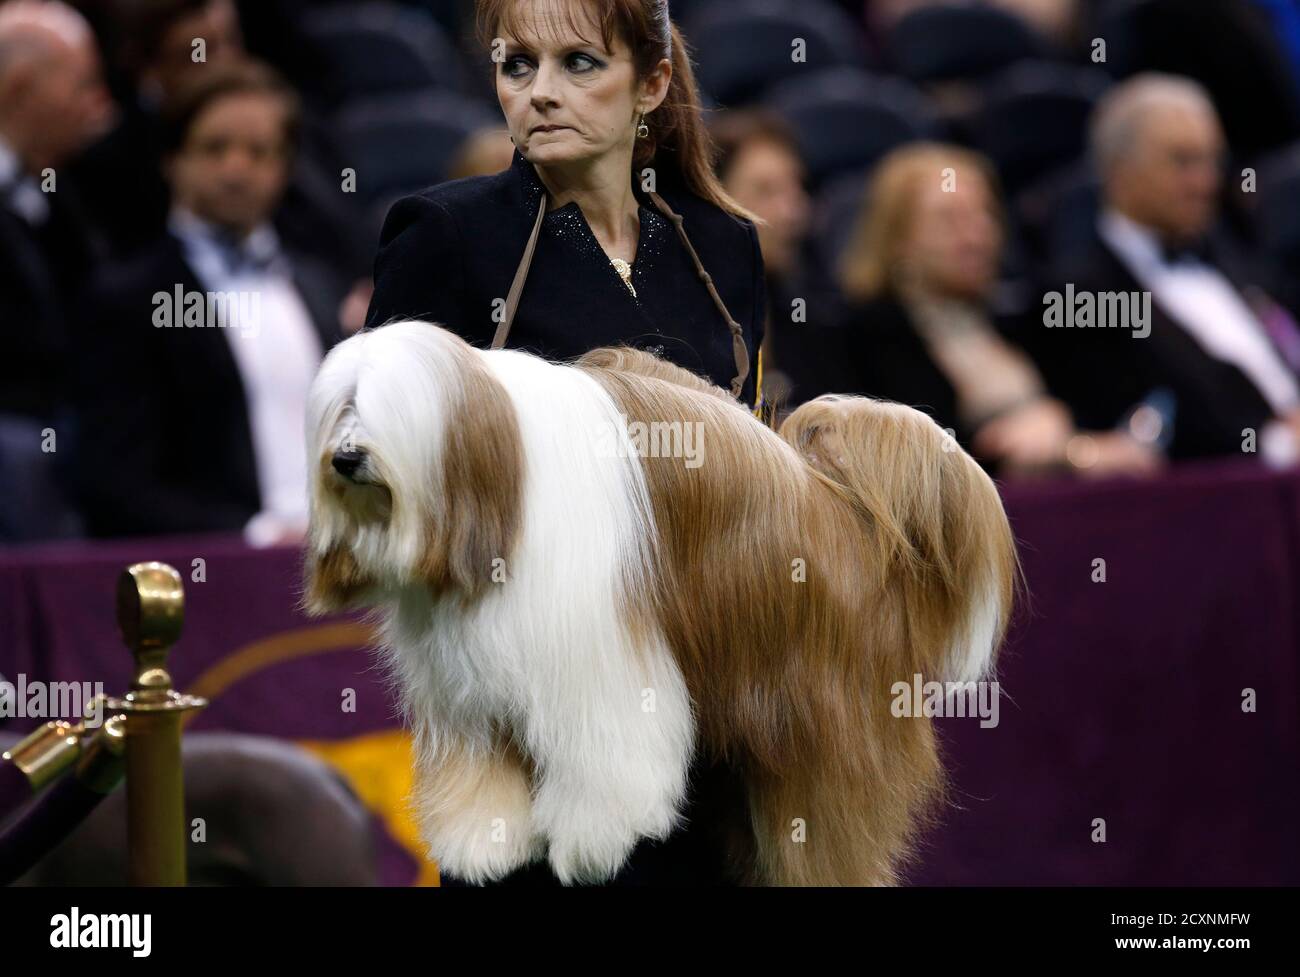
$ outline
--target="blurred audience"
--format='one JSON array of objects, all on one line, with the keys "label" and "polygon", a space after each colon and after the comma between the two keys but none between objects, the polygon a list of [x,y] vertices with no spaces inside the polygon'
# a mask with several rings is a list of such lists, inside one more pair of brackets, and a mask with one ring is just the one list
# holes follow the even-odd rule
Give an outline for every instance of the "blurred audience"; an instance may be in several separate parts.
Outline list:
[{"label": "blurred audience", "polygon": [[169,193],[161,173],[161,139],[158,120],[159,106],[197,73],[245,57],[234,0],[117,0],[120,51],[115,52],[130,89],[122,103],[118,125],[82,157],[73,173],[89,204],[92,218],[116,255],[128,255],[151,245],[163,229],[169,206]]},{"label": "blurred audience", "polygon": [[[117,256],[128,256],[152,245],[165,227],[170,205],[170,192],[161,175],[162,140],[159,108],[198,73],[248,59],[238,11],[233,0],[116,0],[120,40],[119,65],[129,81],[119,126],[80,159],[73,176],[93,206],[92,217]],[[276,220],[281,235],[301,249],[312,251],[353,277],[369,274],[371,242],[358,242],[351,230],[359,221],[359,208],[339,190],[341,165],[326,125],[304,109],[295,168]]]},{"label": "blurred audience", "polygon": [[1097,109],[1091,133],[1092,150],[1102,181],[1103,206],[1090,250],[1052,275],[1054,287],[1091,295],[1112,292],[1150,296],[1150,333],[1132,328],[1037,329],[1037,352],[1055,387],[1062,392],[1082,422],[1099,427],[1115,423],[1157,391],[1166,402],[1164,422],[1172,425],[1171,456],[1189,457],[1258,451],[1270,464],[1290,464],[1296,457],[1300,434],[1300,331],[1287,313],[1250,282],[1246,266],[1234,264],[1232,250],[1212,235],[1223,183],[1224,138],[1217,114],[1205,90],[1191,79],[1145,73],[1111,90]]},{"label": "blurred audience", "polygon": [[55,466],[73,449],[73,430],[61,410],[66,390],[66,369],[77,348],[72,302],[90,271],[95,253],[63,172],[64,165],[111,122],[111,104],[102,80],[94,37],[80,13],[62,4],[23,1],[0,6],[0,344],[0,478],[6,503],[0,507],[0,541],[68,536],[78,532],[78,522],[63,496]]},{"label": "blurred audience", "polygon": [[84,438],[78,481],[92,535],[122,535],[241,530],[254,545],[300,540],[306,525],[307,486],[303,434],[307,390],[325,351],[340,338],[338,310],[348,284],[317,258],[284,247],[271,222],[289,178],[298,123],[298,99],[277,74],[258,63],[243,61],[213,68],[189,80],[162,106],[162,149],[172,198],[166,233],[136,259],[104,270],[93,295],[84,375],[78,389]]},{"label": "blurred audience", "polygon": [[1004,239],[1003,218],[991,169],[986,159],[954,146],[919,142],[894,151],[881,162],[870,184],[862,218],[842,262],[841,279],[848,306],[837,336],[840,353],[829,358],[841,371],[834,389],[903,402],[925,410],[987,464],[1005,475],[1071,466],[1082,474],[1147,473],[1159,467],[1156,451],[1123,431],[1079,432],[1068,408],[1052,395],[1031,358],[1015,342],[1019,324],[998,320],[993,303]]},{"label": "blurred audience", "polygon": [[[748,37],[739,7],[735,49],[700,75],[711,100],[718,173],[730,193],[765,220],[758,230],[767,273],[768,332],[761,359],[766,400],[781,412],[825,391],[863,392],[925,407],[992,470],[1007,474],[1071,470],[1092,475],[1152,472],[1167,459],[1234,456],[1286,466],[1300,455],[1300,307],[1287,276],[1300,262],[1300,223],[1284,212],[1300,143],[1300,14],[1292,0],[1143,0],[1139,3],[986,0],[1002,14],[923,13],[924,23],[970,23],[973,29],[923,33],[897,26],[921,7],[968,6],[960,0],[805,0],[786,11],[815,37],[856,24],[861,36],[810,57],[797,78],[755,62],[789,55]],[[301,396],[324,350],[365,321],[376,235],[367,188],[383,184],[386,152],[337,151],[348,123],[390,105],[410,105],[408,174],[426,170],[428,184],[507,169],[514,148],[500,126],[475,131],[449,157],[446,142],[496,109],[487,72],[431,72],[409,30],[420,17],[451,39],[463,36],[474,4],[399,0],[407,18],[392,19],[390,5],[346,0],[366,26],[363,57],[350,61],[322,40],[338,11],[300,0],[48,0],[0,0],[0,479],[0,540],[234,529],[259,542],[297,539],[302,519]],[[1087,299],[1098,312],[1129,293],[1127,328],[1047,328]],[[1107,77],[1116,81],[1090,128],[1092,167],[1078,137]],[[674,12],[690,39],[693,22],[720,0],[695,0]],[[1026,158],[1037,168],[1029,190],[1014,175]],[[1053,134],[1035,125],[1047,106],[1061,124]],[[998,186],[1017,193],[1004,214]],[[1022,100],[994,102],[1020,84]],[[824,161],[810,182],[804,159]],[[1150,299],[1149,333],[1137,326]],[[995,162],[956,147],[980,146]],[[1244,180],[1258,168],[1260,192]]]}]

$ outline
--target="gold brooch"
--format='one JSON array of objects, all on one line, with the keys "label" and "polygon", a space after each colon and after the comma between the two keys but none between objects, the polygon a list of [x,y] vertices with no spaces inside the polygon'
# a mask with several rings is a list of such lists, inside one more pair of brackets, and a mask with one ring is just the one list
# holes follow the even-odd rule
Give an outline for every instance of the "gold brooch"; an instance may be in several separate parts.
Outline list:
[{"label": "gold brooch", "polygon": [[625,284],[631,292],[634,298],[636,297],[635,289],[631,281],[631,267],[629,263],[623,259],[619,258],[610,258],[611,263]]}]

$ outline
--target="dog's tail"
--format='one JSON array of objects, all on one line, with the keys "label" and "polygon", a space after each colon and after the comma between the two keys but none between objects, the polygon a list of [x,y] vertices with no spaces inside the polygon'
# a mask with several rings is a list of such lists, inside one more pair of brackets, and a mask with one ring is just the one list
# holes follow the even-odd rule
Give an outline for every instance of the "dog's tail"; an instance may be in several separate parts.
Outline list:
[{"label": "dog's tail", "polygon": [[1013,536],[995,485],[983,469],[927,415],[903,405],[861,397],[827,395],[800,406],[784,423],[779,432],[815,470],[849,492],[880,549],[881,571],[902,588],[914,661],[925,680],[975,682],[990,672],[1010,616],[1019,570]]}]

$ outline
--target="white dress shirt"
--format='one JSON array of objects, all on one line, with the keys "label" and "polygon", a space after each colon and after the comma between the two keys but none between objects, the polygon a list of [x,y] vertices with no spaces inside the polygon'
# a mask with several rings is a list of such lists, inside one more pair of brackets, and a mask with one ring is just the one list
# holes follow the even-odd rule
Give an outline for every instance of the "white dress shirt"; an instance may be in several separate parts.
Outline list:
[{"label": "white dress shirt", "polygon": [[[1151,291],[1152,299],[1210,355],[1238,368],[1279,416],[1300,406],[1300,384],[1269,338],[1262,323],[1222,272],[1196,257],[1169,262],[1154,231],[1109,208],[1099,216],[1098,231],[1145,290]],[[1290,464],[1300,450],[1288,427],[1272,421],[1260,435],[1260,449],[1269,463]]]},{"label": "white dress shirt", "polygon": [[239,243],[239,256],[219,229],[181,208],[174,208],[169,219],[169,228],[181,242],[186,259],[207,292],[238,293],[242,301],[227,306],[231,314],[224,329],[245,393],[261,500],[261,511],[245,527],[245,538],[255,546],[270,543],[282,532],[306,530],[308,492],[304,430],[308,390],[323,356],[322,345],[307,308],[293,282],[274,229],[265,224]]},{"label": "white dress shirt", "polygon": [[36,179],[24,170],[21,160],[4,139],[0,136],[0,204],[20,216],[31,226],[39,227],[49,218],[49,204]]}]

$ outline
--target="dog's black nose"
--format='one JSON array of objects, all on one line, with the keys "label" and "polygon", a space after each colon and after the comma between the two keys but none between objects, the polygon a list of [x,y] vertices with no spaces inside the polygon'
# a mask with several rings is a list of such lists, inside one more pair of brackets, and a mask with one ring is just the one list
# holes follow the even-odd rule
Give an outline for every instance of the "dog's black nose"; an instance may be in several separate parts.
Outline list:
[{"label": "dog's black nose", "polygon": [[332,466],[339,474],[351,480],[362,464],[365,457],[363,452],[351,450],[341,450],[332,455]]}]

